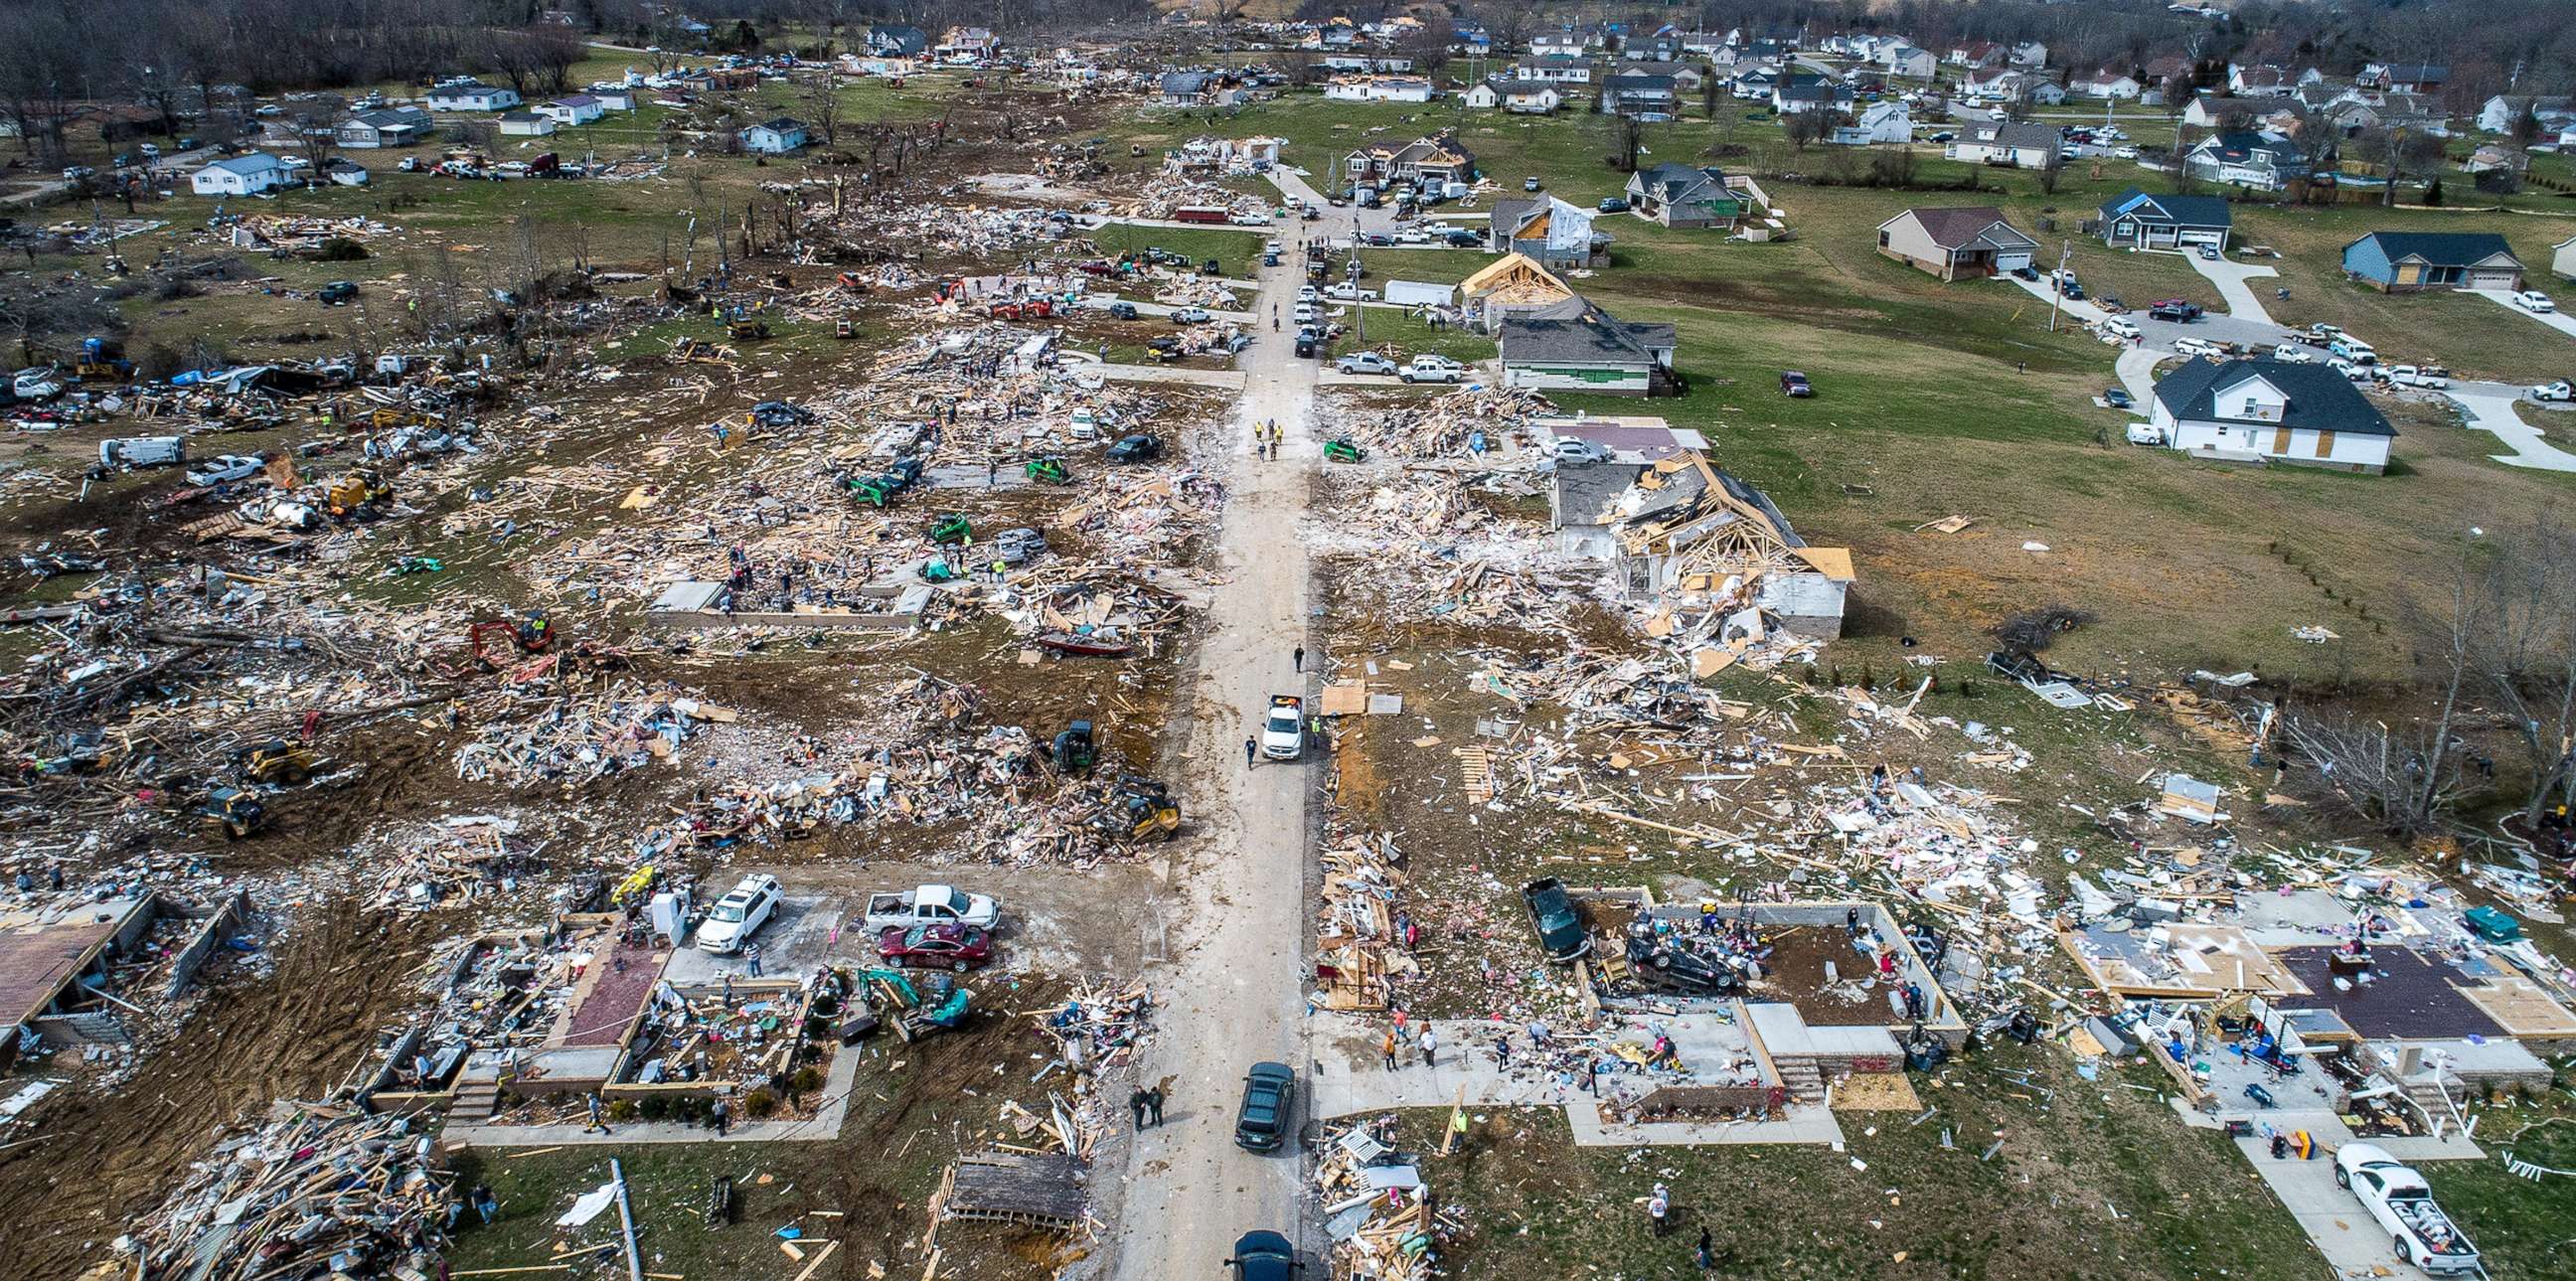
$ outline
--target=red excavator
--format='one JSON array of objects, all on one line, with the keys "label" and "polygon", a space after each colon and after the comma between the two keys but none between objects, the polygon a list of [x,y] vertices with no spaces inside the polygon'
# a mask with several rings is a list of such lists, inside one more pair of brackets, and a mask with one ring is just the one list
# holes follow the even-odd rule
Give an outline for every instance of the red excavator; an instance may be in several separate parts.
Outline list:
[{"label": "red excavator", "polygon": [[469,646],[475,659],[487,669],[497,671],[502,667],[505,647],[513,648],[521,655],[538,655],[547,652],[553,645],[555,634],[543,613],[532,613],[515,625],[499,619],[476,622],[469,631]]}]

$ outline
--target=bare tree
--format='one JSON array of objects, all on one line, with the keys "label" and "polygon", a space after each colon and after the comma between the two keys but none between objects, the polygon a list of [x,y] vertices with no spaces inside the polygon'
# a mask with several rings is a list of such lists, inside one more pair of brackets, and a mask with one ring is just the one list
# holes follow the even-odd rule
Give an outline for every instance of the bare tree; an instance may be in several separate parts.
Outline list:
[{"label": "bare tree", "polygon": [[289,117],[289,125],[293,132],[297,151],[310,165],[303,177],[317,182],[326,180],[326,169],[336,156],[338,148],[336,112],[318,109],[297,111]]},{"label": "bare tree", "polygon": [[1609,124],[1610,153],[1604,157],[1605,162],[1617,171],[1623,173],[1635,173],[1643,147],[1644,125],[1635,116],[1620,114],[1611,116]]},{"label": "bare tree", "polygon": [[2531,530],[2511,542],[2500,542],[2495,560],[2484,569],[2472,604],[2483,624],[2473,636],[2476,670],[2525,751],[2532,784],[2522,815],[2535,821],[2554,794],[2576,789],[2576,531],[2546,512]]},{"label": "bare tree", "polygon": [[842,110],[842,101],[837,85],[837,77],[831,64],[825,63],[816,66],[802,94],[808,123],[812,125],[824,146],[828,148],[836,145]]},{"label": "bare tree", "polygon": [[1786,138],[1794,152],[1802,153],[1829,133],[1829,113],[1821,110],[1809,110],[1788,114],[1782,122]]},{"label": "bare tree", "polygon": [[2282,718],[2283,735],[2299,754],[2317,765],[2327,787],[2357,813],[2378,823],[2393,835],[2408,838],[2440,828],[2457,804],[2479,790],[2454,737],[2462,696],[2476,665],[2475,654],[2481,648],[2477,530],[2463,538],[2457,565],[2440,601],[2408,611],[2417,632],[2436,640],[2438,695],[2431,717],[2418,717],[2394,727],[2385,721],[2338,713],[2291,713]]}]

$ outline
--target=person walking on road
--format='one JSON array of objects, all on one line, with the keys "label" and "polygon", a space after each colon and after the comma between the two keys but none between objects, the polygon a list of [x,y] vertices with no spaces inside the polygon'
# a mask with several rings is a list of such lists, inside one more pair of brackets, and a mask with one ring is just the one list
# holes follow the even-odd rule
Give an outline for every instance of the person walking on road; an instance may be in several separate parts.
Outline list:
[{"label": "person walking on road", "polygon": [[588,1133],[594,1130],[605,1135],[614,1133],[604,1121],[604,1109],[600,1094],[593,1092],[587,1096],[586,1103],[588,1123],[582,1133]]},{"label": "person walking on road", "polygon": [[1130,1105],[1134,1128],[1140,1130],[1144,1128],[1148,1093],[1144,1088],[1140,1087],[1131,1091]]},{"label": "person walking on road", "polygon": [[1305,652],[1301,644],[1292,650],[1292,661],[1296,672],[1302,675],[1302,665]]},{"label": "person walking on road", "polygon": [[1422,1031],[1419,1042],[1424,1064],[1427,1068],[1435,1066],[1435,1056],[1438,1040],[1436,1032],[1427,1025]]},{"label": "person walking on road", "polygon": [[1398,1070],[1397,1040],[1394,1031],[1390,1029],[1383,1037],[1381,1047],[1385,1070],[1391,1072]]},{"label": "person walking on road", "polygon": [[713,1100],[710,1111],[711,1122],[719,1138],[725,1137],[729,1131],[729,1113],[725,1100],[720,1097]]},{"label": "person walking on road", "polygon": [[1251,767],[1255,761],[1257,750],[1257,739],[1248,735],[1244,745],[1247,767]]}]

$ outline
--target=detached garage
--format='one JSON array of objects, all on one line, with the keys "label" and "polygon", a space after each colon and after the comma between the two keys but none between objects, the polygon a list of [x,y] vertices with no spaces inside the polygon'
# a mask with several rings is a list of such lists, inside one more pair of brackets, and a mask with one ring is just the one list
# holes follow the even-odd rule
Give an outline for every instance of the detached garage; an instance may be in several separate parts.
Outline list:
[{"label": "detached garage", "polygon": [[2492,233],[2373,232],[2345,246],[2342,263],[2349,277],[2372,284],[2386,292],[2408,292],[2432,289],[2460,289],[2515,291],[2522,288],[2523,266],[2502,236]]}]

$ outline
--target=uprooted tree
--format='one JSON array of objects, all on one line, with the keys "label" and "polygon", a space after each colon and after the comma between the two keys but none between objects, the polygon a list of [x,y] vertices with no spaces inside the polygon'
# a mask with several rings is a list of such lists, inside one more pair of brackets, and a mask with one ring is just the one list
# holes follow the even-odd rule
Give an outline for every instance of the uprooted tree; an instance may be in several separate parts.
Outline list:
[{"label": "uprooted tree", "polygon": [[2097,616],[2088,611],[2060,603],[2052,604],[2016,613],[1993,628],[1991,632],[2005,652],[2018,656],[2034,656],[2050,648],[2063,635],[2098,621]]}]

